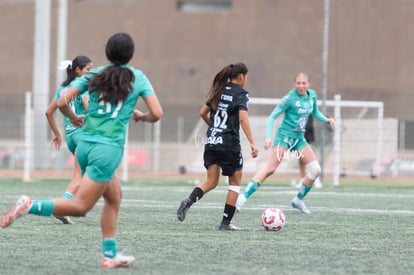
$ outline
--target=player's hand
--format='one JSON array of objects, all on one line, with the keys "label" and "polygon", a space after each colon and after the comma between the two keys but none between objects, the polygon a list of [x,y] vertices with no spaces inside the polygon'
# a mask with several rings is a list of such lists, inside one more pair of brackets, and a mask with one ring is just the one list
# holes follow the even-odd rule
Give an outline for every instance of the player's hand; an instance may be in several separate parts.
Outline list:
[{"label": "player's hand", "polygon": [[135,122],[136,123],[140,122],[138,121],[143,121],[144,119],[145,113],[142,112],[137,109],[134,109],[133,113],[132,118]]},{"label": "player's hand", "polygon": [[75,117],[70,119],[71,122],[73,126],[78,127],[83,127],[84,123],[85,115],[75,115]]},{"label": "player's hand", "polygon": [[57,150],[59,151],[62,143],[62,140],[60,136],[56,136],[52,139],[51,144],[51,146]]},{"label": "player's hand", "polygon": [[331,117],[329,118],[328,119],[327,123],[331,126],[333,126],[335,123],[335,119]]},{"label": "player's hand", "polygon": [[251,144],[251,154],[252,158],[256,158],[257,157],[259,152],[258,151],[257,146],[255,144]]},{"label": "player's hand", "polygon": [[267,150],[270,148],[271,148],[272,144],[272,140],[270,139],[265,139],[264,144],[264,149]]}]

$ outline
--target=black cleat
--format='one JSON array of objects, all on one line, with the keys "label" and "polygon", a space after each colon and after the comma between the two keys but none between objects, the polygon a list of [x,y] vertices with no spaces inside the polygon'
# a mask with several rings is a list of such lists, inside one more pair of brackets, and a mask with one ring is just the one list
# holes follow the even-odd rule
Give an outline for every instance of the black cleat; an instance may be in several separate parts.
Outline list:
[{"label": "black cleat", "polygon": [[235,225],[231,223],[229,224],[221,223],[218,229],[221,230],[227,230],[232,231],[241,230],[241,228],[236,226]]},{"label": "black cleat", "polygon": [[64,224],[74,224],[74,222],[67,216],[55,216],[55,218],[59,220]]},{"label": "black cleat", "polygon": [[184,221],[186,214],[189,209],[191,205],[191,202],[189,198],[185,198],[181,203],[177,211],[177,217],[179,221]]}]

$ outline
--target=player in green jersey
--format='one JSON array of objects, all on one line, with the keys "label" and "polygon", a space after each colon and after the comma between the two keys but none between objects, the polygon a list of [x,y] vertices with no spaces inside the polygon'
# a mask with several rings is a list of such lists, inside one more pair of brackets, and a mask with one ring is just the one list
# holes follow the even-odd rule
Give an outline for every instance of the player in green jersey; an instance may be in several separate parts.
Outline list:
[{"label": "player in green jersey", "polygon": [[[55,119],[54,114],[58,108],[57,103],[62,94],[66,91],[75,78],[80,77],[86,73],[88,73],[92,66],[92,63],[89,57],[83,56],[77,56],[71,61],[62,61],[59,69],[64,69],[67,73],[67,77],[58,89],[52,101],[51,101],[45,114],[50,127],[54,133],[54,137],[52,140],[52,145],[56,150],[60,149],[62,142],[62,138]],[[72,199],[78,188],[81,180],[81,170],[75,154],[75,150],[82,132],[82,127],[74,127],[68,118],[64,116],[65,133],[67,145],[69,150],[74,156],[74,170],[72,179],[63,195],[63,198]],[[84,114],[87,112],[88,104],[88,93],[85,94],[76,98],[71,103],[72,110],[77,114]],[[72,220],[67,216],[57,216],[55,217],[65,224],[73,224]]]},{"label": "player in green jersey", "polygon": [[[119,267],[128,267],[135,262],[134,256],[126,256],[119,253],[116,238],[117,219],[121,201],[121,190],[118,180],[112,180],[123,155],[128,123],[131,118],[136,121],[155,122],[159,120],[163,114],[162,108],[150,82],[142,72],[128,64],[134,53],[134,43],[130,35],[123,33],[116,33],[108,39],[105,49],[106,56],[111,64],[91,69],[89,73],[75,80],[70,87],[61,97],[58,102],[58,106],[64,115],[69,118],[74,126],[84,125],[83,136],[76,149],[77,158],[81,167],[82,181],[72,201],[61,198],[45,200],[33,200],[27,196],[21,196],[14,206],[3,214],[0,218],[0,225],[4,228],[10,225],[15,219],[28,213],[43,216],[59,215],[64,216],[85,216],[95,205],[102,196],[104,201],[101,217],[101,222],[103,257],[102,268]],[[72,110],[69,104],[77,96],[89,90],[90,95],[88,115],[76,115]],[[139,96],[143,99],[149,111],[143,112],[135,108]]]},{"label": "player in green jersey", "polygon": [[[314,151],[315,149],[315,144],[314,146],[315,140],[315,136],[314,132],[313,119],[312,115],[310,115],[306,124],[304,136],[305,139]],[[294,187],[300,187],[301,183],[300,180],[304,178],[306,175],[306,171],[305,164],[303,163],[301,157],[299,160],[299,172],[300,177],[299,184],[297,184],[297,182],[296,178],[292,178],[291,181],[291,186]],[[322,184],[318,176],[314,181],[313,186],[315,188],[322,188]]]},{"label": "player in green jersey", "polygon": [[[285,157],[289,156],[289,152],[295,151],[296,155],[305,166],[306,170],[306,175],[301,181],[297,195],[289,202],[291,206],[298,209],[303,213],[309,214],[310,212],[304,203],[303,200],[311,188],[316,178],[320,175],[321,169],[314,152],[304,137],[307,121],[310,114],[317,120],[332,125],[336,122],[333,118],[328,118],[319,111],[317,105],[317,96],[315,91],[310,89],[309,78],[306,74],[300,73],[294,78],[295,88],[286,94],[282,99],[281,103],[277,105],[268,118],[264,147],[267,151],[271,147],[272,149],[265,167],[256,173],[250,181],[242,194],[238,198],[236,207],[239,211],[247,200],[260,186],[264,181],[275,172],[280,163]],[[273,140],[271,138],[275,119],[281,115],[284,112],[284,118]]]},{"label": "player in green jersey", "polygon": [[215,188],[219,181],[221,169],[223,175],[229,177],[229,189],[227,195],[223,216],[219,229],[222,230],[236,230],[240,229],[231,223],[235,210],[235,206],[240,189],[243,164],[240,141],[240,125],[243,130],[251,146],[251,154],[253,158],[257,157],[258,151],[250,127],[248,116],[248,108],[247,104],[249,95],[247,91],[243,89],[247,81],[248,75],[248,70],[245,64],[239,63],[225,66],[214,78],[212,86],[208,95],[206,104],[201,107],[200,116],[208,126],[205,142],[204,155],[204,165],[207,170],[207,179],[194,188],[188,197],[182,201],[177,211],[177,217],[180,221],[184,220],[187,212],[192,205],[203,197],[203,195]]}]

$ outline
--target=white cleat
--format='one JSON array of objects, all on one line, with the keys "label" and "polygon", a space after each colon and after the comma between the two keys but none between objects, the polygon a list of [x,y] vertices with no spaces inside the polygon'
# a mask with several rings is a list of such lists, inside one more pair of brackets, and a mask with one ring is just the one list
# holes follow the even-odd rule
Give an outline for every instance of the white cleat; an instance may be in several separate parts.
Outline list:
[{"label": "white cleat", "polygon": [[119,253],[118,253],[115,258],[112,258],[104,257],[102,261],[102,268],[111,268],[118,267],[127,268],[135,263],[135,257],[131,256],[125,256]]},{"label": "white cleat", "polygon": [[312,213],[311,212],[306,206],[303,201],[304,200],[301,200],[296,197],[290,201],[290,205],[294,208],[295,208],[299,209],[301,213],[308,214]]}]

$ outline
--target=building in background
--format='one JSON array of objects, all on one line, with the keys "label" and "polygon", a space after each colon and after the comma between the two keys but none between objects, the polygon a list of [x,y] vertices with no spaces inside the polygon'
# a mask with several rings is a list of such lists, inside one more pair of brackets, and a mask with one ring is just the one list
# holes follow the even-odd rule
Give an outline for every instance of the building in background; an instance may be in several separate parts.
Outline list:
[{"label": "building in background", "polygon": [[[166,116],[162,123],[162,140],[168,142],[187,140],[198,120],[199,105],[211,85],[209,76],[224,64],[242,61],[248,65],[251,74],[247,88],[253,97],[279,97],[292,87],[293,77],[302,70],[310,75],[312,87],[319,93],[321,89],[323,19],[323,0],[306,1],[300,0],[77,0],[70,0],[68,6],[68,56],[83,54],[90,56],[95,65],[105,64],[106,60],[102,53],[105,41],[112,33],[122,31],[130,33],[136,41],[136,54],[131,64],[137,66],[150,76],[165,109]],[[334,94],[341,94],[343,100],[368,100],[384,102],[384,116],[400,119],[408,130],[414,117],[411,106],[414,101],[413,84],[414,36],[410,27],[414,24],[414,2],[407,0],[392,1],[386,0],[330,0],[328,84],[328,99],[332,99]],[[23,119],[25,92],[32,89],[32,79],[34,36],[34,0],[0,0],[0,63],[3,67],[0,71],[0,99],[1,129],[0,140],[18,140],[23,138]],[[52,1],[52,29],[50,98],[56,87],[55,74],[58,1]],[[401,132],[402,148],[414,149],[409,133]],[[131,134],[148,138],[143,136],[141,128],[133,128]]]}]

